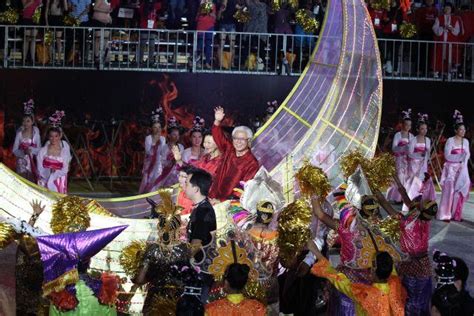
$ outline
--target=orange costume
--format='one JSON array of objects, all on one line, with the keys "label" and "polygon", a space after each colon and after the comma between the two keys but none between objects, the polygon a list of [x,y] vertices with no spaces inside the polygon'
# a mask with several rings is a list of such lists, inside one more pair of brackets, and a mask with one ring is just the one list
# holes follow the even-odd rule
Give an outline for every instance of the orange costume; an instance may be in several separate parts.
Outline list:
[{"label": "orange costume", "polygon": [[403,287],[399,278],[396,274],[392,274],[386,283],[375,283],[369,285],[358,283],[351,283],[349,279],[343,274],[336,271],[330,264],[328,260],[322,259],[317,262],[311,269],[311,273],[319,277],[326,278],[336,289],[350,298],[356,303],[356,315],[361,316],[371,315],[386,316],[401,316],[405,315],[405,303],[407,296],[406,291]]},{"label": "orange costume", "polygon": [[241,294],[228,294],[227,297],[213,302],[206,305],[205,310],[205,315],[208,316],[262,316],[266,315],[266,307],[261,303],[255,300],[251,299],[247,299]]}]

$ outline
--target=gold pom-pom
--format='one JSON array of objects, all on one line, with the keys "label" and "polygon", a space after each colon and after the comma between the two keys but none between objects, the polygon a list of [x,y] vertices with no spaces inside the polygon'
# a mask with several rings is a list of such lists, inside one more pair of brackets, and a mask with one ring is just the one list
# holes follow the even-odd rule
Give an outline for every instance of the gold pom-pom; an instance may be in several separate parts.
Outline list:
[{"label": "gold pom-pom", "polygon": [[295,15],[297,24],[299,24],[303,29],[305,33],[314,33],[319,27],[319,22],[312,15],[308,10],[304,9],[301,9],[297,11]]},{"label": "gold pom-pom", "polygon": [[278,237],[277,242],[280,252],[279,254],[283,264],[287,266],[292,263],[298,253],[305,245],[310,237],[311,208],[305,200],[299,199],[285,207],[278,217]]},{"label": "gold pom-pom", "polygon": [[10,243],[14,241],[16,234],[16,233],[12,226],[7,223],[0,223],[0,249],[3,249],[9,245]]},{"label": "gold pom-pom", "polygon": [[390,0],[373,0],[370,5],[373,9],[378,10],[390,10],[390,4],[391,4]]},{"label": "gold pom-pom", "polygon": [[52,216],[50,226],[54,234],[84,231],[90,227],[90,218],[86,207],[81,199],[75,196],[67,196],[58,200],[54,205],[52,211]]},{"label": "gold pom-pom", "polygon": [[389,216],[384,219],[378,223],[378,227],[382,234],[388,237],[392,240],[392,242],[398,243],[400,239],[400,221],[398,218]]},{"label": "gold pom-pom", "polygon": [[136,276],[138,273],[147,245],[145,241],[140,241],[134,240],[130,244],[123,248],[121,253],[119,257],[119,261],[126,275],[132,278]]},{"label": "gold pom-pom", "polygon": [[243,7],[243,8],[238,9],[233,16],[237,21],[237,22],[245,24],[249,22],[251,17],[250,13],[247,7]]},{"label": "gold pom-pom", "polygon": [[359,165],[361,166],[364,172],[366,172],[368,161],[359,150],[354,150],[343,156],[340,161],[340,167],[343,174],[346,179],[354,173]]},{"label": "gold pom-pom", "polygon": [[177,299],[173,298],[165,297],[155,294],[152,301],[150,309],[150,315],[172,316],[176,315],[176,311]]},{"label": "gold pom-pom", "polygon": [[264,304],[268,303],[266,301],[266,290],[265,288],[260,282],[256,281],[248,281],[244,289],[243,293],[247,298],[258,300]]},{"label": "gold pom-pom", "polygon": [[49,30],[46,30],[43,37],[43,41],[46,46],[50,46],[52,44],[53,40],[53,32]]},{"label": "gold pom-pom", "polygon": [[378,190],[382,191],[386,188],[390,186],[393,180],[393,177],[396,173],[395,160],[394,156],[389,153],[384,153],[375,157],[370,161],[368,166],[363,167],[364,171],[366,174],[368,182],[372,190]]},{"label": "gold pom-pom", "polygon": [[271,0],[271,8],[273,12],[276,12],[280,10],[281,6],[280,0]]},{"label": "gold pom-pom", "polygon": [[19,18],[19,13],[14,9],[10,7],[8,7],[8,9],[0,14],[0,23],[12,24],[16,24],[18,22]]},{"label": "gold pom-pom", "polygon": [[70,15],[65,15],[63,20],[64,24],[64,25],[69,26],[79,26],[80,24],[80,20],[73,16],[69,14]]},{"label": "gold pom-pom", "polygon": [[290,7],[294,10],[296,10],[299,6],[299,1],[297,0],[289,0],[288,3]]},{"label": "gold pom-pom", "polygon": [[39,24],[41,19],[42,5],[39,5],[35,10],[33,15],[32,16],[32,20],[34,24]]},{"label": "gold pom-pom", "polygon": [[327,177],[327,176],[322,169],[311,164],[307,161],[305,161],[302,167],[298,171],[295,176],[297,180],[302,193],[306,196],[310,196],[314,194],[321,198],[325,198],[331,190],[331,186]]},{"label": "gold pom-pom", "polygon": [[406,39],[413,38],[416,34],[417,33],[415,24],[406,22],[407,21],[403,21],[402,25],[400,27],[400,33],[401,37]]},{"label": "gold pom-pom", "polygon": [[201,2],[199,10],[201,15],[210,15],[212,13],[213,3],[209,1],[206,1],[202,3]]}]

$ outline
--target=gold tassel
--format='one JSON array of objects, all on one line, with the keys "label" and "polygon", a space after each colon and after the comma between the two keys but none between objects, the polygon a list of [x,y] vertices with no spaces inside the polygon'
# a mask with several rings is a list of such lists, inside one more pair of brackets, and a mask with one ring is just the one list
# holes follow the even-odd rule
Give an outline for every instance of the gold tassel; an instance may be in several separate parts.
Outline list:
[{"label": "gold tassel", "polygon": [[12,226],[10,224],[6,223],[0,223],[0,250],[6,248],[9,244],[15,240],[15,237],[16,233]]}]

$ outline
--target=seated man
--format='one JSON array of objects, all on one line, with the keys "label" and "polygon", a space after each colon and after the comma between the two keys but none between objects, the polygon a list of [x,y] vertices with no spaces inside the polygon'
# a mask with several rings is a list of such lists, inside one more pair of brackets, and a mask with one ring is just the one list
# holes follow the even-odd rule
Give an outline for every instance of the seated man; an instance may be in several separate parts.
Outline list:
[{"label": "seated man", "polygon": [[239,316],[261,316],[266,315],[266,307],[261,303],[252,299],[248,299],[243,296],[242,292],[248,280],[250,268],[245,264],[233,263],[228,266],[224,276],[224,288],[227,295],[225,298],[218,300],[206,305],[205,310],[206,310],[205,315],[208,316],[228,315]]},{"label": "seated man", "polygon": [[212,129],[212,135],[217,145],[219,150],[222,154],[222,160],[217,170],[211,190],[210,197],[215,199],[224,200],[232,194],[233,189],[239,185],[240,181],[247,181],[253,178],[259,169],[259,165],[256,159],[251,152],[250,147],[250,142],[253,137],[253,134],[249,127],[242,126],[236,127],[232,133],[232,142],[226,138],[220,125],[225,115],[223,107],[217,107],[215,110],[215,120]]},{"label": "seated man", "polygon": [[313,241],[308,241],[308,247],[313,254],[317,257],[318,261],[311,269],[311,273],[319,277],[326,278],[339,291],[346,295],[354,301],[356,305],[356,315],[377,315],[384,316],[397,315],[404,316],[405,305],[407,294],[398,276],[394,275],[393,260],[388,252],[378,252],[374,259],[373,265],[374,283],[370,285],[359,283],[353,283],[342,273],[337,272],[330,264],[328,260],[323,256]]}]

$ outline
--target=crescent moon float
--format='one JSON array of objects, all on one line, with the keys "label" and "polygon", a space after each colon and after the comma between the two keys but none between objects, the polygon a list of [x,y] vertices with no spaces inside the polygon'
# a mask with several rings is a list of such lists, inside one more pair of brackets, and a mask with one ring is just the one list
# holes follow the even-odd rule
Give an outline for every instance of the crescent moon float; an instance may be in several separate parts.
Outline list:
[{"label": "crescent moon float", "polygon": [[[327,12],[317,45],[307,66],[297,83],[280,107],[257,133],[253,143],[252,151],[259,161],[270,173],[274,179],[284,184],[287,202],[293,201],[295,191],[293,174],[301,165],[305,159],[311,159],[317,154],[318,148],[330,149],[335,159],[324,168],[334,186],[343,181],[339,169],[339,159],[346,152],[357,148],[368,158],[373,157],[376,147],[381,117],[382,101],[382,79],[380,58],[375,34],[365,5],[362,0],[329,0]],[[158,194],[154,192],[149,194],[115,199],[95,199],[116,218],[102,214],[91,214],[91,229],[95,229],[120,225],[130,225],[127,229],[105,249],[93,258],[92,267],[98,269],[111,270],[123,276],[123,271],[118,262],[119,251],[132,240],[146,240],[151,238],[155,225],[153,220],[136,219],[148,214],[148,204],[144,198],[149,197],[159,200]],[[21,178],[0,163],[0,220],[13,217],[23,220],[28,220],[32,213],[29,203],[34,198],[46,204],[46,209],[37,222],[38,227],[48,233],[52,233],[49,224],[51,217],[51,207],[60,195],[46,190]],[[132,305],[132,311],[140,311],[142,296],[136,294],[136,303]],[[0,271],[0,279],[7,280],[13,276],[2,276]],[[132,284],[126,284],[125,289],[129,289]]]}]

